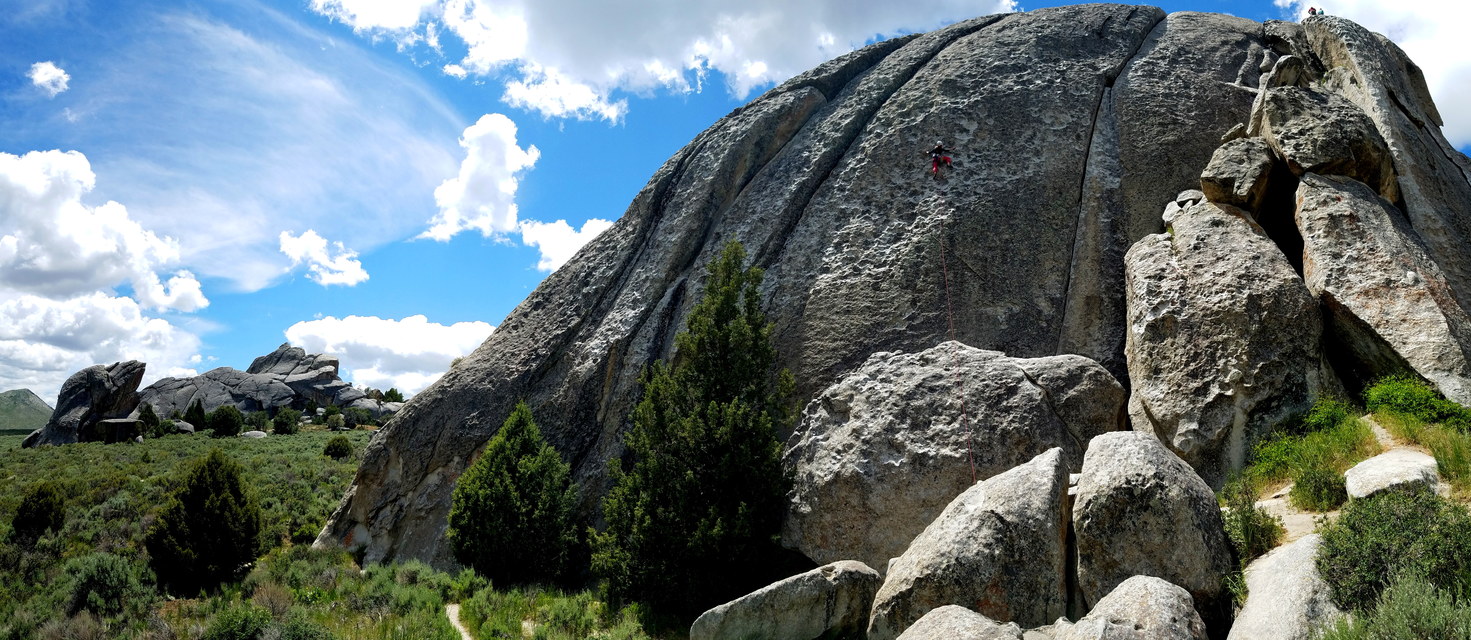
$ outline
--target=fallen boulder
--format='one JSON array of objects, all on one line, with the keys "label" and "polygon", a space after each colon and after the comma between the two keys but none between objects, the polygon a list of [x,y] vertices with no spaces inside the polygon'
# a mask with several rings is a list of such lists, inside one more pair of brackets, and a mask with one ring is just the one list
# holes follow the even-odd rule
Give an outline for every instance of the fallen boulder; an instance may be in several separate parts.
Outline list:
[{"label": "fallen boulder", "polygon": [[106,365],[95,365],[81,370],[69,377],[62,385],[54,412],[46,425],[27,436],[21,445],[28,448],[43,445],[59,445],[91,440],[106,440],[96,428],[99,421],[116,418],[126,418],[138,404],[137,388],[145,371],[145,364],[137,361],[124,361]]},{"label": "fallen boulder", "polygon": [[1179,586],[1155,577],[1140,575],[1125,580],[1098,601],[1086,616],[1070,626],[1056,625],[1055,640],[1202,640],[1207,638],[1205,624],[1196,611],[1190,594]]},{"label": "fallen boulder", "polygon": [[1397,177],[1388,147],[1372,121],[1352,102],[1336,95],[1298,87],[1281,87],[1266,90],[1262,135],[1295,175],[1310,173],[1346,176],[1367,184],[1388,200],[1394,201],[1399,197]]},{"label": "fallen boulder", "polygon": [[1228,142],[1217,149],[1200,178],[1201,190],[1211,202],[1241,207],[1254,212],[1259,210],[1268,193],[1275,158],[1269,145],[1261,137],[1238,138]]},{"label": "fallen boulder", "polygon": [[778,582],[735,600],[704,612],[690,628],[690,640],[769,640],[851,637],[861,636],[868,622],[868,612],[882,579],[876,571],[859,561],[839,561]]},{"label": "fallen boulder", "polygon": [[783,457],[795,479],[790,508],[784,523],[783,542],[819,563],[854,557],[882,571],[958,495],[974,483],[1024,463],[1050,448],[1060,447],[1065,467],[1078,470],[1088,440],[1099,433],[1122,428],[1124,393],[1120,384],[1097,362],[1078,356],[1019,359],[950,341],[918,353],[878,353],[809,403]]},{"label": "fallen boulder", "polygon": [[1390,450],[1362,461],[1345,472],[1345,484],[1348,496],[1352,499],[1362,499],[1386,490],[1414,490],[1419,489],[1436,490],[1440,483],[1436,458],[1415,450],[1401,448]]},{"label": "fallen boulder", "polygon": [[1329,587],[1318,572],[1316,561],[1321,535],[1314,533],[1273,550],[1251,563],[1244,571],[1248,595],[1229,632],[1228,640],[1309,640],[1316,637],[1319,630],[1344,614],[1332,601]]},{"label": "fallen boulder", "polygon": [[978,483],[957,497],[912,543],[892,565],[874,600],[868,631],[869,640],[890,640],[939,605],[954,604],[970,607],[987,617],[1028,626],[1043,625],[1065,613],[1067,605],[1066,558],[1068,474],[1060,448],[1054,448],[1015,468]]},{"label": "fallen boulder", "polygon": [[1023,640],[1023,631],[1014,623],[999,624],[981,614],[957,605],[944,605],[927,613],[898,636],[898,640]]},{"label": "fallen boulder", "polygon": [[1215,495],[1193,470],[1148,433],[1119,431],[1094,438],[1086,454],[1072,513],[1077,554],[1078,584],[1086,602],[1096,602],[1132,576],[1153,575],[1186,589],[1206,619],[1212,620],[1228,599],[1221,582],[1232,569],[1232,560]]}]

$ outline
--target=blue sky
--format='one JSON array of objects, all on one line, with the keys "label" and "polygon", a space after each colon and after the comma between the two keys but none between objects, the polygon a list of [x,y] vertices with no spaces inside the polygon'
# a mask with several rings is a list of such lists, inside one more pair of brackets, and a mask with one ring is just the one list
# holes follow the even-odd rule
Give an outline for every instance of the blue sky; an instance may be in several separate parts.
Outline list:
[{"label": "blue sky", "polygon": [[[136,357],[149,363],[148,380],[248,363],[283,342],[341,355],[344,376],[358,384],[416,392],[476,345],[553,269],[620,214],[655,169],[698,132],[777,81],[879,37],[926,30],[979,14],[1063,4],[998,0],[669,1],[507,0],[216,0],[206,1],[0,0],[0,321],[0,389],[29,387],[50,401],[68,374],[91,364]],[[1471,105],[1471,64],[1456,46],[1468,11],[1448,1],[1347,1],[1327,7],[1395,38],[1424,66],[1447,122],[1446,135],[1463,147],[1471,138],[1471,121],[1458,115]],[[1300,2],[1162,2],[1164,9],[1224,12],[1259,20],[1294,17],[1307,8]]]}]

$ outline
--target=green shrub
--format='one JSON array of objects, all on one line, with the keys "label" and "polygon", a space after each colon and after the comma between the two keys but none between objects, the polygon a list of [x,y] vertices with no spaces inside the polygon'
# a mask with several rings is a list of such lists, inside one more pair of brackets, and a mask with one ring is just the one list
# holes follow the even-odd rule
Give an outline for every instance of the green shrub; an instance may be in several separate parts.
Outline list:
[{"label": "green shrub", "polygon": [[30,487],[25,493],[11,523],[11,537],[24,545],[29,545],[48,530],[60,532],[65,519],[65,501],[60,491],[55,484],[49,481],[42,481]]},{"label": "green shrub", "polygon": [[349,428],[355,428],[359,426],[366,426],[375,424],[371,411],[363,408],[353,407],[348,407],[342,411],[345,426]]},{"label": "green shrub", "polygon": [[197,399],[188,406],[183,417],[184,421],[188,422],[198,430],[204,430],[208,428],[207,421],[207,416],[202,404],[202,399]]},{"label": "green shrub", "polygon": [[267,412],[263,411],[255,411],[245,415],[245,425],[250,427],[253,430],[259,430],[263,431],[267,429],[270,424],[270,418]]},{"label": "green shrub", "polygon": [[343,435],[337,435],[328,440],[323,450],[323,455],[339,460],[351,456],[353,452],[353,446],[349,438]]},{"label": "green shrub", "polygon": [[281,407],[277,412],[272,421],[273,432],[278,435],[290,435],[299,433],[301,413],[291,408]]},{"label": "green shrub", "polygon": [[[1269,437],[1253,446],[1252,462],[1243,474],[1256,490],[1290,480],[1295,481],[1298,476],[1320,474],[1325,469],[1340,473],[1359,461],[1378,453],[1379,446],[1371,428],[1366,422],[1354,417],[1354,409],[1340,400],[1325,397],[1317,400],[1311,410],[1298,419],[1283,425]],[[1318,478],[1309,477],[1310,484]]]},{"label": "green shrub", "polygon": [[1298,472],[1294,477],[1294,484],[1288,496],[1291,503],[1299,509],[1318,512],[1326,512],[1337,508],[1347,500],[1345,479],[1342,473],[1323,466],[1313,466]]},{"label": "green shrub", "polygon": [[127,607],[144,608],[151,598],[152,588],[143,584],[135,567],[121,557],[108,553],[95,553],[75,558],[66,564],[65,571],[72,583],[67,613],[73,615],[82,611],[89,611],[104,618],[120,615]]},{"label": "green shrub", "polygon": [[1471,428],[1471,410],[1443,398],[1428,384],[1416,377],[1408,375],[1393,375],[1378,380],[1364,392],[1366,409],[1371,412],[1394,412],[1413,416],[1427,423],[1440,423],[1462,432]]},{"label": "green shrub", "polygon": [[453,494],[447,534],[457,560],[499,583],[518,584],[553,581],[563,576],[577,538],[574,516],[577,488],[571,481],[570,467],[556,450],[544,440],[525,402],[519,402],[481,454],[457,481]]},{"label": "green shrub", "polygon": [[1256,493],[1244,479],[1237,478],[1226,484],[1222,491],[1222,501],[1225,508],[1223,519],[1227,535],[1233,546],[1240,565],[1244,567],[1249,562],[1277,546],[1285,532],[1278,518],[1256,506]]},{"label": "green shrub", "polygon": [[226,404],[210,413],[207,419],[208,428],[213,431],[213,436],[218,438],[235,436],[242,432],[244,424],[244,418],[241,412],[233,405]]},{"label": "green shrub", "polygon": [[594,535],[593,571],[606,581],[615,602],[642,601],[670,614],[687,618],[769,582],[773,575],[773,536],[778,532],[790,482],[780,463],[782,444],[776,439],[777,427],[787,422],[787,400],[793,387],[790,374],[773,372],[775,352],[770,342],[770,328],[759,306],[762,270],[744,267],[745,253],[740,244],[732,241],[709,267],[704,292],[686,320],[686,329],[676,336],[672,366],[659,361],[642,376],[643,396],[633,411],[631,428],[624,441],[632,461],[629,468],[616,458],[608,463],[614,485],[602,504],[607,529]]},{"label": "green shrub", "polygon": [[383,402],[396,402],[401,403],[405,401],[404,397],[400,391],[395,388],[390,388],[384,395]]},{"label": "green shrub", "polygon": [[1432,582],[1412,573],[1406,573],[1397,576],[1383,592],[1375,608],[1366,614],[1342,618],[1320,635],[1318,640],[1420,640],[1433,638],[1439,640],[1471,640],[1471,609],[1445,591],[1436,587]]},{"label": "green shrub", "polygon": [[187,467],[182,485],[171,497],[144,540],[159,581],[176,593],[190,595],[239,578],[243,567],[254,559],[259,551],[262,514],[254,494],[244,485],[239,465],[217,448]]},{"label": "green shrub", "polygon": [[1301,426],[1303,433],[1308,433],[1329,430],[1355,417],[1352,407],[1342,399],[1329,396],[1318,398],[1302,419]]},{"label": "green shrub", "polygon": [[345,419],[343,415],[339,414],[333,414],[325,417],[325,424],[330,429],[336,430],[345,428]]},{"label": "green shrub", "polygon": [[1334,602],[1346,610],[1365,611],[1372,606],[1393,575],[1409,571],[1429,579],[1438,587],[1459,593],[1471,586],[1471,520],[1465,508],[1423,491],[1390,491],[1348,503],[1337,521],[1328,524],[1321,530],[1322,542],[1317,561],[1318,570],[1332,590]]},{"label": "green shrub", "polygon": [[160,423],[160,419],[155,412],[150,403],[142,403],[139,408],[138,418],[145,428],[150,429],[158,427]]},{"label": "green shrub", "polygon": [[240,603],[224,610],[215,616],[202,636],[202,640],[258,640],[271,625],[272,621],[271,614],[266,610],[248,603]]}]

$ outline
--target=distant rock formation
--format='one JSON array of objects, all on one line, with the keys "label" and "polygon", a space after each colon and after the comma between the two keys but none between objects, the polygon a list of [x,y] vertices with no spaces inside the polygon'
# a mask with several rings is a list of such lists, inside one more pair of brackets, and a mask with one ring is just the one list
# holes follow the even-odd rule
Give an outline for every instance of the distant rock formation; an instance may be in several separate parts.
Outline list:
[{"label": "distant rock formation", "polygon": [[17,389],[0,393],[0,430],[33,430],[41,428],[49,419],[53,412],[53,408],[29,389]]},{"label": "distant rock formation", "polygon": [[97,429],[106,420],[128,417],[138,405],[137,389],[145,370],[145,364],[137,361],[126,361],[107,365],[95,365],[81,370],[67,379],[60,391],[56,408],[48,422],[25,439],[22,446],[28,448],[43,445],[56,445],[90,441],[103,441],[112,439],[113,429]]},{"label": "distant rock formation", "polygon": [[395,403],[387,403],[367,398],[364,392],[339,378],[339,360],[333,356],[306,353],[302,348],[292,346],[284,343],[271,353],[255,359],[245,372],[224,366],[191,378],[164,378],[140,391],[140,404],[150,404],[159,416],[167,416],[176,410],[182,414],[197,398],[207,413],[226,404],[234,405],[243,412],[264,411],[282,407],[304,408],[309,401],[319,407],[335,406],[364,408],[377,417],[396,411]]}]

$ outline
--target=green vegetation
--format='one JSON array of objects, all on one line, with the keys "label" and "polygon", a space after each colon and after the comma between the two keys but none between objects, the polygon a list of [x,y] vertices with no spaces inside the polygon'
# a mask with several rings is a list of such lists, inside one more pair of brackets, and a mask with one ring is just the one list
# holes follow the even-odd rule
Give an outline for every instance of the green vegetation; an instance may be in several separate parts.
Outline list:
[{"label": "green vegetation", "polygon": [[1317,561],[1319,571],[1332,590],[1334,601],[1345,610],[1368,611],[1393,576],[1408,571],[1429,579],[1439,588],[1462,594],[1471,586],[1471,517],[1464,507],[1441,498],[1428,491],[1389,491],[1349,503],[1338,520],[1321,529],[1323,538]]},{"label": "green vegetation", "polygon": [[356,428],[360,426],[371,426],[376,424],[371,412],[366,409],[355,407],[349,407],[342,410],[345,424],[348,428]]},{"label": "green vegetation", "polygon": [[1238,476],[1227,482],[1220,494],[1224,527],[1234,552],[1236,567],[1226,579],[1226,585],[1238,607],[1244,603],[1247,594],[1243,570],[1253,560],[1275,547],[1286,533],[1280,520],[1255,504],[1256,494],[1248,482]]},{"label": "green vegetation", "polygon": [[1265,489],[1291,481],[1295,485],[1288,498],[1297,508],[1315,511],[1327,511],[1338,507],[1346,497],[1343,487],[1342,472],[1354,464],[1379,452],[1379,446],[1371,428],[1366,422],[1355,417],[1356,411],[1342,400],[1325,397],[1318,400],[1304,416],[1281,425],[1267,438],[1254,447],[1252,463],[1243,471],[1243,479],[1257,496]]},{"label": "green vegetation", "polygon": [[301,413],[288,407],[279,408],[272,420],[272,430],[274,434],[281,435],[292,435],[298,433],[300,429],[300,423]]},{"label": "green vegetation", "polygon": [[1465,432],[1471,429],[1471,410],[1443,398],[1429,385],[1420,379],[1409,375],[1396,375],[1382,378],[1369,387],[1364,393],[1366,409],[1372,413],[1395,413],[1414,417],[1425,423],[1439,423],[1458,432]]},{"label": "green vegetation", "polygon": [[527,623],[534,629],[532,637],[539,640],[581,640],[594,637],[606,640],[644,640],[648,638],[641,622],[642,609],[636,605],[615,611],[588,592],[568,594],[553,590],[533,588],[508,591],[481,590],[462,604],[461,620],[474,637],[485,640],[522,637]]},{"label": "green vegetation", "polygon": [[385,402],[396,402],[401,403],[405,401],[405,399],[401,392],[395,388],[391,388],[386,392],[384,393],[383,400]]},{"label": "green vegetation", "polygon": [[1471,608],[1445,590],[1436,587],[1433,582],[1413,573],[1405,573],[1396,577],[1383,592],[1374,609],[1362,615],[1342,619],[1319,636],[1320,640],[1419,640],[1433,638],[1440,640],[1471,640]]},{"label": "green vegetation", "polygon": [[1457,494],[1464,495],[1471,490],[1471,433],[1466,432],[1471,423],[1467,416],[1471,411],[1441,397],[1427,384],[1417,379],[1406,376],[1397,376],[1383,379],[1365,391],[1366,403],[1373,407],[1375,420],[1397,438],[1424,446],[1436,458],[1439,474],[1453,487]]},{"label": "green vegetation", "polygon": [[570,467],[543,438],[525,401],[519,402],[481,454],[456,483],[448,518],[448,537],[458,561],[499,583],[520,584],[557,581],[565,576],[577,538],[574,517],[576,487],[570,480]]},{"label": "green vegetation", "polygon": [[351,440],[345,435],[337,435],[328,440],[322,451],[322,455],[339,460],[351,456],[353,451],[353,446]]},{"label": "green vegetation", "polygon": [[245,422],[244,417],[240,410],[233,405],[223,405],[207,415],[207,426],[212,432],[214,437],[219,438],[231,437],[241,434]]},{"label": "green vegetation", "polygon": [[192,595],[202,590],[212,590],[222,583],[236,580],[243,568],[256,557],[261,545],[262,513],[254,493],[244,485],[239,464],[215,448],[204,458],[188,466],[182,486],[172,495],[144,540],[160,583],[176,594]]},{"label": "green vegetation", "polygon": [[0,434],[8,433],[24,435],[44,426],[53,413],[52,407],[28,389],[17,389],[0,393]]},{"label": "green vegetation", "polygon": [[138,418],[145,429],[145,433],[149,433],[151,437],[159,437],[157,430],[162,422],[155,412],[151,404],[144,403],[140,405]]},{"label": "green vegetation", "polygon": [[11,534],[14,541],[21,544],[31,544],[43,534],[49,531],[61,531],[65,517],[64,498],[54,483],[47,481],[42,481],[30,487],[25,493],[12,519]]},{"label": "green vegetation", "polygon": [[183,416],[183,420],[194,426],[197,431],[201,431],[208,428],[207,421],[207,417],[202,404],[202,400],[197,399],[189,405]]},{"label": "green vegetation", "polygon": [[633,464],[609,461],[614,487],[602,503],[607,529],[593,533],[593,573],[604,579],[616,602],[640,601],[673,616],[688,617],[769,582],[777,551],[772,537],[777,534],[790,481],[781,467],[776,428],[788,420],[787,400],[792,386],[790,374],[773,372],[775,353],[769,339],[770,328],[758,304],[762,270],[745,267],[744,249],[733,241],[708,268],[705,290],[676,338],[672,365],[658,362],[642,376],[643,396],[632,414],[633,427],[624,439]]}]

